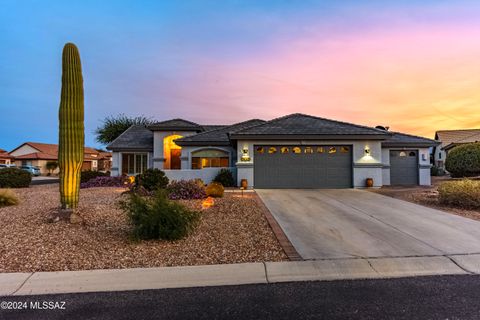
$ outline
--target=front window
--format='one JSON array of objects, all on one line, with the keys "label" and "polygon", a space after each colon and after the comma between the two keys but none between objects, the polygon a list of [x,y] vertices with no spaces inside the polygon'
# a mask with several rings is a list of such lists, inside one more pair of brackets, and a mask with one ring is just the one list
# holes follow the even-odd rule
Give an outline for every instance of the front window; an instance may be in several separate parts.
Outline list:
[{"label": "front window", "polygon": [[192,169],[199,169],[213,167],[229,167],[229,156],[227,152],[220,150],[206,149],[208,150],[203,150],[197,151],[192,153]]},{"label": "front window", "polygon": [[122,153],[122,174],[130,175],[134,175],[142,173],[147,169],[147,153]]}]

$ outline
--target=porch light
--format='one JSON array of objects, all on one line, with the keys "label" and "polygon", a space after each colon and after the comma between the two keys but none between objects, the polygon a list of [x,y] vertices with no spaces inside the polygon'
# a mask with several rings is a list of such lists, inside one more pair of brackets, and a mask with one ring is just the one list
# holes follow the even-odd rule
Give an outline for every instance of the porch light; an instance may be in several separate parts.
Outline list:
[{"label": "porch light", "polygon": [[242,150],[242,154],[241,159],[242,162],[246,162],[250,161],[250,157],[248,152],[248,148],[246,147],[245,146]]},{"label": "porch light", "polygon": [[369,147],[367,145],[364,150],[365,156],[369,156],[371,155],[371,151]]}]

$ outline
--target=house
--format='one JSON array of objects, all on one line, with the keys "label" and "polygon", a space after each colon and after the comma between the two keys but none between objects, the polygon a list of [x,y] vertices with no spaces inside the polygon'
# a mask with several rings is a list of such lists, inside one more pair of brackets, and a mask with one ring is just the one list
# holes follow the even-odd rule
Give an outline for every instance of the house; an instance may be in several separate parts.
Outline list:
[{"label": "house", "polygon": [[6,150],[0,149],[0,164],[11,164],[11,162],[13,158]]},{"label": "house", "polygon": [[[10,152],[10,155],[14,157],[17,166],[28,165],[36,166],[40,168],[41,174],[45,174],[49,173],[47,166],[47,162],[58,162],[58,145],[34,142],[25,142]],[[82,166],[82,170],[101,170],[106,167],[109,168],[111,160],[111,154],[108,152],[100,152],[92,148],[86,147],[84,149],[84,161]],[[52,173],[58,173],[58,168]]]},{"label": "house", "polygon": [[229,168],[237,178],[237,185],[243,179],[247,180],[249,187],[262,188],[342,188],[365,187],[367,178],[372,178],[376,188],[385,185],[430,185],[430,167],[429,148],[437,145],[436,141],[421,137],[296,113],[268,121],[254,119],[230,125],[218,126],[201,125],[187,120],[175,119],[159,122],[147,127],[141,126],[132,126],[106,147],[113,152],[112,161],[112,175],[134,175],[142,172],[147,168],[157,168],[163,170],[171,180],[199,178],[209,183],[222,168]]},{"label": "house", "polygon": [[439,144],[433,148],[433,155],[434,165],[442,169],[445,169],[445,160],[447,156],[449,151],[456,146],[463,144],[469,143],[476,142],[480,141],[480,129],[465,129],[461,130],[444,130],[436,131],[435,135],[435,139]]}]

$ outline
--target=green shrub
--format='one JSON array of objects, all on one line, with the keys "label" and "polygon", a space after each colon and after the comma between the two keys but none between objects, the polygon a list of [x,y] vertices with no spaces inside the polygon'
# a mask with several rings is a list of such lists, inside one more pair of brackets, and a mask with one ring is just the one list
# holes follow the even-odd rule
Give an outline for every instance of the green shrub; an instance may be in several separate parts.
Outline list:
[{"label": "green shrub", "polygon": [[166,188],[169,182],[168,176],[166,177],[164,172],[160,170],[155,168],[156,169],[147,169],[144,173],[140,174],[135,177],[135,183],[134,188],[142,187],[149,191],[154,191]]},{"label": "green shrub", "polygon": [[480,143],[468,143],[470,144],[461,145],[454,148],[448,153],[445,164],[446,170],[449,171],[452,177],[464,177],[475,176],[480,174]]},{"label": "green shrub", "polygon": [[16,205],[19,203],[19,200],[13,191],[9,189],[0,189],[0,207]]},{"label": "green shrub", "polygon": [[443,169],[436,166],[432,166],[431,169],[431,176],[441,176],[445,175],[445,171]]},{"label": "green shrub", "polygon": [[110,173],[104,173],[99,171],[87,170],[81,172],[81,183],[86,183],[95,178],[100,177],[106,176],[110,176]]},{"label": "green shrub", "polygon": [[207,196],[216,197],[223,197],[224,193],[224,189],[223,185],[217,182],[213,182],[209,184],[206,189],[206,194]]},{"label": "green shrub", "polygon": [[440,203],[448,205],[456,206],[466,208],[480,208],[480,181],[476,180],[465,179],[457,181],[450,181],[444,182],[440,185],[438,189],[439,193],[439,199]]},{"label": "green shrub", "polygon": [[0,170],[0,188],[18,188],[29,187],[32,179],[31,175],[29,172],[16,168],[5,168]]},{"label": "green shrub", "polygon": [[134,193],[132,193],[127,201],[121,203],[121,206],[128,216],[133,226],[133,237],[136,239],[154,239],[175,240],[182,239],[195,229],[200,219],[200,213],[196,211],[192,211],[181,204],[167,199],[165,190],[161,190],[156,193],[154,197],[142,197]]},{"label": "green shrub", "polygon": [[235,185],[235,181],[232,172],[228,169],[221,169],[220,171],[213,180],[215,182],[217,182],[221,184],[225,187],[234,187]]},{"label": "green shrub", "polygon": [[200,178],[196,178],[192,180],[201,188],[204,188],[205,186],[205,182]]}]

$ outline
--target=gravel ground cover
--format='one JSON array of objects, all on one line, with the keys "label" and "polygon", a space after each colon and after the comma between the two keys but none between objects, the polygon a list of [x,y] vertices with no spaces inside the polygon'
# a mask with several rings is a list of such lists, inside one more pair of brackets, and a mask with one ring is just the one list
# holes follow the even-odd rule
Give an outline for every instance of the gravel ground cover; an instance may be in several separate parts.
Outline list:
[{"label": "gravel ground cover", "polygon": [[458,207],[454,207],[440,204],[438,198],[438,193],[437,188],[441,182],[451,180],[447,177],[432,177],[432,187],[419,187],[421,186],[413,187],[383,187],[379,189],[367,189],[370,191],[378,193],[395,198],[411,202],[447,212],[453,214],[476,220],[480,220],[480,210],[472,210]]},{"label": "gravel ground cover", "polygon": [[47,185],[14,190],[22,202],[17,206],[0,208],[0,272],[23,272],[146,267],[213,264],[288,260],[274,235],[263,214],[256,204],[252,195],[241,197],[237,194],[226,193],[224,198],[217,199],[214,207],[205,210],[201,210],[201,200],[186,200],[180,201],[191,208],[202,211],[201,223],[194,233],[185,239],[173,242],[161,241],[150,241],[132,242],[129,237],[130,226],[127,217],[117,206],[124,190],[119,188],[101,188],[81,189],[79,215],[84,219],[83,223],[74,225],[63,222],[53,223],[47,222],[49,216],[58,206],[59,197],[57,185]]}]

